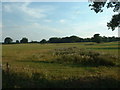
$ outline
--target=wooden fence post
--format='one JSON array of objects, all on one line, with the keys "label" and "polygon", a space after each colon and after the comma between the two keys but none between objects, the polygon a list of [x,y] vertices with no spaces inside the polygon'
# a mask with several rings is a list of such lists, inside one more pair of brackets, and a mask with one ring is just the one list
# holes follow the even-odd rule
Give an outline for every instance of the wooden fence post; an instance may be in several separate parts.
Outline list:
[{"label": "wooden fence post", "polygon": [[6,64],[6,70],[8,74],[9,72],[9,67],[10,69],[8,62]]}]

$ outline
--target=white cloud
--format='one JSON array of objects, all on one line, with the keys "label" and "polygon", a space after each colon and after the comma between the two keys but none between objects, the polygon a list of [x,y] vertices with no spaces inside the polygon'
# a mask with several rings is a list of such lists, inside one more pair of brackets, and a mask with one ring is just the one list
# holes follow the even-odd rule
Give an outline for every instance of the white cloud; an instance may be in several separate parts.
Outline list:
[{"label": "white cloud", "polygon": [[32,8],[28,7],[30,4],[30,2],[26,2],[28,3],[24,3],[21,7],[18,7],[25,13],[32,17],[37,18],[41,18],[46,17],[46,14],[43,13],[47,11],[44,9],[36,8]]},{"label": "white cloud", "polygon": [[63,19],[62,19],[58,21],[61,23],[65,23],[67,21]]},{"label": "white cloud", "polygon": [[47,16],[46,12],[47,14],[48,10],[49,12],[51,8],[49,9],[50,8],[45,9],[47,8],[40,8],[42,7],[35,8],[30,6],[31,2],[27,2],[23,3],[8,3],[10,4],[6,3],[8,4],[3,4],[3,11],[10,13],[11,11],[14,15],[14,13],[19,13],[23,15],[21,16],[26,15],[28,17],[29,16],[31,18],[43,18]]}]

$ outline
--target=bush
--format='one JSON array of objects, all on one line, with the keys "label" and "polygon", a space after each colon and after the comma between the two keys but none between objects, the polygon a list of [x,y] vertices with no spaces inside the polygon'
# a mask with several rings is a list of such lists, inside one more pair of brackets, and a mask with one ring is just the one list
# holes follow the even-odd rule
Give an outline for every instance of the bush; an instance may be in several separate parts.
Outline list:
[{"label": "bush", "polygon": [[64,63],[69,64],[67,63],[74,64],[78,64],[87,65],[100,66],[98,65],[107,66],[114,66],[115,64],[114,60],[109,56],[107,55],[103,55],[97,52],[93,51],[89,51],[84,49],[84,51],[82,48],[82,50],[78,48],[64,48],[60,49],[56,49],[55,52],[56,56],[57,54],[57,59],[54,61],[60,63]]}]

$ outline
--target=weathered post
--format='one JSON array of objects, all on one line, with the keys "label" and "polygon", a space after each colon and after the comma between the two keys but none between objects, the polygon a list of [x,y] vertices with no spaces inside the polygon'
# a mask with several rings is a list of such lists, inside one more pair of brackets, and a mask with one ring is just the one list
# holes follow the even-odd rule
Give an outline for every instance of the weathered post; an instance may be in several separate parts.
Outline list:
[{"label": "weathered post", "polygon": [[8,62],[6,64],[6,72],[9,73],[9,67],[10,69]]}]

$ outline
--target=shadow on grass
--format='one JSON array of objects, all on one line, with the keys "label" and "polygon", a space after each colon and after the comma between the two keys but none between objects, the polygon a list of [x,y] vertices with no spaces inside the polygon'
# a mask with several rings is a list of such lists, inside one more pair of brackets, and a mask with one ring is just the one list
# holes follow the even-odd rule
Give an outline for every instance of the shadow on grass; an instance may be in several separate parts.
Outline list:
[{"label": "shadow on grass", "polygon": [[[67,65],[70,67],[95,67],[104,66],[106,65],[88,65],[76,64],[64,64]],[[120,66],[105,66],[108,67],[120,67]]]},{"label": "shadow on grass", "polygon": [[54,63],[51,61],[41,61],[37,60],[39,61],[35,60],[21,60],[17,62],[26,62],[39,63],[45,63],[49,64],[50,63]]},{"label": "shadow on grass", "polygon": [[82,78],[72,77],[67,79],[63,79],[57,80],[55,78],[55,76],[50,79],[46,79],[46,78],[43,74],[37,73],[32,73],[32,76],[30,77],[28,76],[24,73],[16,73],[12,72],[8,73],[4,71],[3,71],[2,75],[3,77],[2,82],[3,88],[120,88],[120,80],[117,80],[113,78],[109,77],[97,76],[81,77]]},{"label": "shadow on grass", "polygon": [[120,49],[120,47],[108,47],[106,48],[88,48],[91,49]]},{"label": "shadow on grass", "polygon": [[32,63],[36,63],[47,64],[54,64],[52,65],[56,64],[65,66],[74,67],[98,67],[94,65],[86,65],[78,64],[66,63],[59,62],[53,61],[39,61],[27,60],[22,61],[24,60],[18,62],[24,62],[28,63],[28,62]]},{"label": "shadow on grass", "polygon": [[89,45],[87,46],[92,45],[97,45],[95,44],[82,44],[85,45]]},{"label": "shadow on grass", "polygon": [[18,62],[27,62],[28,64],[28,62],[32,63],[36,63],[47,64],[54,64],[52,65],[56,64],[65,66],[74,67],[97,67],[101,66],[114,67],[120,67],[120,65],[116,66],[118,65],[113,66],[109,65],[104,65],[90,64],[84,64],[80,63],[82,64],[78,63],[80,64],[74,63],[68,63],[64,62],[63,64],[63,62],[51,61],[41,61],[29,60],[25,60],[23,61],[24,60]]},{"label": "shadow on grass", "polygon": [[100,46],[109,46],[120,45],[120,44],[99,44],[101,45],[97,44]]}]

